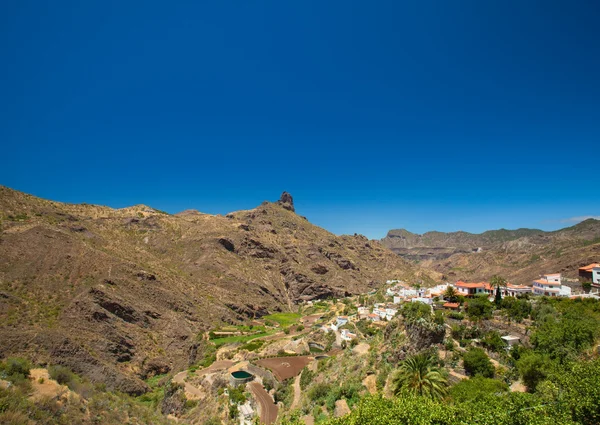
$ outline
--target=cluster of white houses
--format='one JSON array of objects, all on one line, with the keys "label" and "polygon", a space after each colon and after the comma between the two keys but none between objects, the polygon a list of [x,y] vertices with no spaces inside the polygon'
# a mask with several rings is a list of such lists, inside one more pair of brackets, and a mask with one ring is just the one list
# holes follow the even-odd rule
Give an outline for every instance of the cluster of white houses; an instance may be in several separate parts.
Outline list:
[{"label": "cluster of white houses", "polygon": [[[466,282],[458,280],[455,284],[446,284],[438,285],[432,288],[413,289],[402,283],[397,283],[391,280],[395,285],[387,288],[386,295],[394,297],[394,303],[397,304],[405,301],[422,302],[428,304],[433,304],[433,299],[437,297],[443,298],[443,296],[449,287],[453,287],[460,296],[471,297],[481,295],[486,295],[490,297],[495,296],[496,288],[488,282]],[[520,295],[528,294],[553,297],[570,297],[572,292],[570,287],[563,284],[561,273],[545,274],[538,279],[533,281],[531,286],[521,285],[507,283],[499,287],[502,297],[516,297]],[[580,269],[580,275],[584,272],[589,274],[594,286],[600,286],[600,264],[593,264]]]}]

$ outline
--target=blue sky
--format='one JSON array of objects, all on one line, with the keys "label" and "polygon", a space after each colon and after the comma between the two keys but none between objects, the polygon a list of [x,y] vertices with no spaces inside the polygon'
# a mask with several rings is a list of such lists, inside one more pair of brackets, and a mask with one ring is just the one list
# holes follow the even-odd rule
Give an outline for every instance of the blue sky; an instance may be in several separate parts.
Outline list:
[{"label": "blue sky", "polygon": [[213,214],[254,207],[264,200],[276,200],[284,189],[294,195],[298,212],[334,233],[362,233],[373,238],[383,237],[390,228],[404,227],[416,232],[528,227],[551,229],[567,226],[571,217],[600,216],[598,157],[600,136],[600,5],[597,1],[557,2],[553,1],[265,2],[44,1],[6,0],[0,7],[0,134],[1,149],[0,184],[58,201],[98,203],[118,207],[142,203],[172,212],[192,208]]}]

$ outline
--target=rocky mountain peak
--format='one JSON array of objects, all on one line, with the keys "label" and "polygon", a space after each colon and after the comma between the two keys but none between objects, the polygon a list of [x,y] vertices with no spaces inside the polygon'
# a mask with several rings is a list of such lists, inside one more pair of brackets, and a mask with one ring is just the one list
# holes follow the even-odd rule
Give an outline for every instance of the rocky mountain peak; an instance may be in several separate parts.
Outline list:
[{"label": "rocky mountain peak", "polygon": [[293,198],[291,194],[285,191],[284,191],[281,196],[277,204],[282,206],[284,208],[293,212],[295,212],[294,204],[293,202]]}]

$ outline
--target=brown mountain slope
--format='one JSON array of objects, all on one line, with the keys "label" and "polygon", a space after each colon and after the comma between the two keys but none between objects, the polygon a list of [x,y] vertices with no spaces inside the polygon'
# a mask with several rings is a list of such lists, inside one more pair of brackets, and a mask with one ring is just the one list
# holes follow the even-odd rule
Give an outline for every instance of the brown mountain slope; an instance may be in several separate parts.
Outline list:
[{"label": "brown mountain slope", "polygon": [[380,245],[361,236],[336,236],[312,224],[294,212],[293,203],[289,194],[276,203],[264,203],[253,210],[236,212],[223,217],[204,214],[189,210],[176,215],[169,215],[142,205],[117,210],[102,206],[64,204],[41,199],[0,186],[0,357],[15,354],[26,355],[38,363],[48,362],[65,364],[77,372],[125,392],[138,393],[145,391],[145,384],[139,379],[150,365],[166,364],[175,369],[194,361],[198,353],[198,335],[220,322],[234,322],[276,311],[291,310],[299,300],[365,292],[390,277],[431,281],[435,275],[405,261]]},{"label": "brown mountain slope", "polygon": [[425,267],[431,268],[443,274],[446,280],[477,280],[488,279],[495,274],[500,274],[511,279],[514,283],[527,284],[544,273],[559,272],[570,278],[577,278],[578,267],[594,262],[598,262],[600,258],[600,220],[588,219],[574,226],[550,232],[534,229],[502,230],[488,231],[478,235],[465,232],[444,233],[440,232],[429,232],[423,235],[418,235],[402,230],[390,231],[382,243],[404,258],[418,260]]}]

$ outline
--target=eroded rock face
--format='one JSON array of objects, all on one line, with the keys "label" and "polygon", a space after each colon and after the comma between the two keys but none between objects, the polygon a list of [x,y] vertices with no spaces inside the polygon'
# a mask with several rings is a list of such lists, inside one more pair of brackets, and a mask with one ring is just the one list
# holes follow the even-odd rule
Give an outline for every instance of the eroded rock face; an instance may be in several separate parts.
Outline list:
[{"label": "eroded rock face", "polygon": [[293,212],[295,212],[295,209],[293,201],[293,197],[288,192],[284,191],[281,196],[279,201],[276,202],[284,208]]}]

